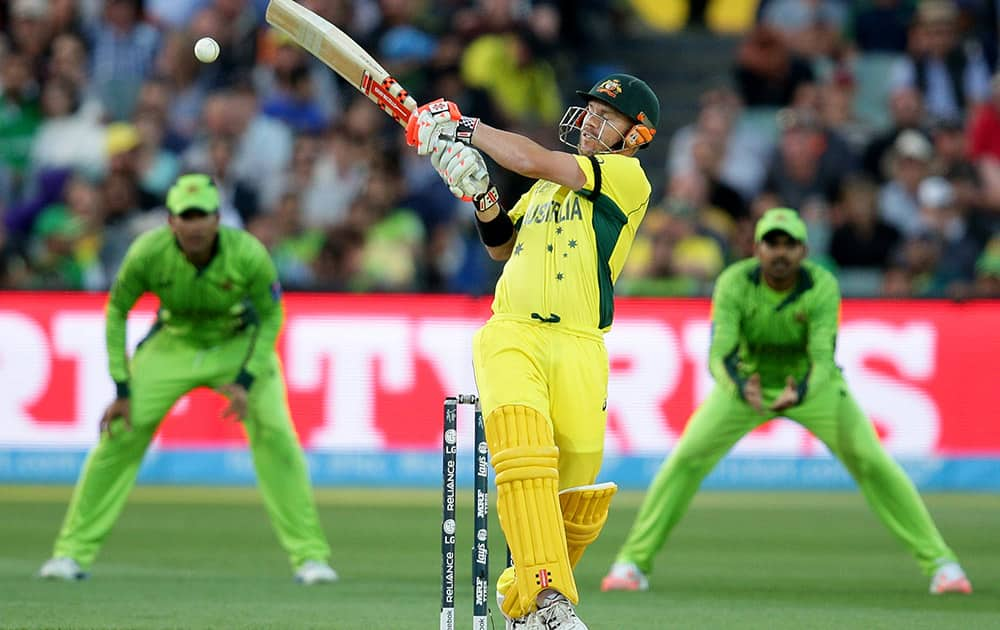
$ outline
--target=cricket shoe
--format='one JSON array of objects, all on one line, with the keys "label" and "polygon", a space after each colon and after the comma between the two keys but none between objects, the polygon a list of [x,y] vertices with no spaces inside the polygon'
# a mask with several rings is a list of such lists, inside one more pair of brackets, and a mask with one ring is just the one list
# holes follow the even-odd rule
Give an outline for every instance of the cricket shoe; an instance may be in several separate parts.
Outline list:
[{"label": "cricket shoe", "polygon": [[338,575],[334,569],[329,566],[326,562],[319,560],[308,560],[299,566],[295,574],[295,581],[305,585],[312,585],[324,583],[331,583],[338,580]]},{"label": "cricket shoe", "polygon": [[648,579],[638,567],[634,563],[628,562],[615,562],[608,573],[601,582],[601,590],[605,592],[612,591],[647,591],[649,587]]},{"label": "cricket shoe", "polygon": [[498,608],[503,616],[505,621],[505,630],[528,630],[528,616],[516,618],[512,618],[503,613],[503,604],[505,600],[505,596],[499,589],[496,594],[496,599]]},{"label": "cricket shoe", "polygon": [[934,573],[930,586],[929,592],[934,595],[938,595],[950,593],[972,594],[972,588],[971,584],[960,565],[956,562],[948,562],[939,566]]},{"label": "cricket shoe", "polygon": [[587,626],[579,619],[571,602],[559,592],[551,592],[539,606],[537,610],[528,615],[525,630],[588,630]]},{"label": "cricket shoe", "polygon": [[87,575],[76,561],[71,558],[65,557],[54,557],[44,563],[38,573],[38,577],[44,579],[66,581],[75,581],[85,579]]}]

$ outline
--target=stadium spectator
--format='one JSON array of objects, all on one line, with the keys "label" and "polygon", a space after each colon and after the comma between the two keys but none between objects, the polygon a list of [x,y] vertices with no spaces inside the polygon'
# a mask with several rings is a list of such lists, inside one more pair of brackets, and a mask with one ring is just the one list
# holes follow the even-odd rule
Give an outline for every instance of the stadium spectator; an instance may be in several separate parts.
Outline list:
[{"label": "stadium spectator", "polygon": [[765,6],[761,19],[763,23],[778,30],[794,53],[807,59],[826,58],[834,56],[841,44],[842,35],[848,21],[848,6],[839,0],[773,0]]},{"label": "stadium spectator", "polygon": [[163,110],[170,130],[179,136],[178,148],[182,148],[195,137],[202,112],[206,105],[206,99],[211,89],[211,84],[200,63],[190,54],[196,40],[188,31],[172,31],[167,34],[155,62],[155,80],[143,82],[137,100],[137,110],[152,106]]},{"label": "stadium spectator", "polygon": [[105,111],[112,120],[127,120],[131,117],[141,85],[152,69],[160,43],[160,34],[156,29],[143,21],[142,0],[106,0],[103,16],[93,35],[92,61],[94,86]]},{"label": "stadium spectator", "polygon": [[882,186],[879,195],[879,204],[881,217],[907,237],[914,236],[920,229],[918,190],[921,183],[930,174],[930,166],[934,155],[931,143],[921,133],[911,130],[907,130],[900,134],[894,144],[889,159],[890,180]]},{"label": "stadium spectator", "polygon": [[419,217],[411,208],[403,206],[404,182],[398,161],[388,156],[374,164],[361,194],[350,207],[345,223],[365,234],[361,273],[360,288],[369,291],[414,291],[419,289],[425,269],[425,232]]},{"label": "stadium spectator", "polygon": [[951,185],[943,178],[934,176],[921,182],[918,192],[920,207],[920,230],[919,237],[929,239],[939,250],[939,261],[934,270],[930,291],[935,295],[956,298],[968,297],[971,293],[976,263],[981,247],[969,231],[965,214],[967,210],[958,205]]},{"label": "stadium spectator", "polygon": [[103,145],[105,132],[93,110],[89,111],[81,107],[77,86],[64,78],[51,78],[45,83],[41,96],[41,108],[44,119],[34,136],[31,146],[30,171],[35,172],[50,168],[66,168],[74,170],[85,170],[97,175],[104,170],[106,157]]},{"label": "stadium spectator", "polygon": [[974,42],[961,40],[958,28],[958,11],[952,0],[924,0],[918,5],[913,28],[910,32],[907,55],[896,64],[891,81],[894,87],[914,87],[921,93],[928,113],[938,118],[961,117],[967,109],[987,99],[989,92],[989,68],[978,46]]},{"label": "stadium spectator", "polygon": [[864,53],[903,53],[907,50],[908,32],[916,4],[915,0],[856,0],[851,2],[853,13],[850,22],[850,36],[857,48]]},{"label": "stadium spectator", "polygon": [[855,98],[855,79],[847,69],[842,67],[836,69],[828,79],[818,86],[818,110],[824,128],[845,140],[854,156],[859,155],[871,138],[874,131],[869,123],[858,116],[854,108]]},{"label": "stadium spectator", "polygon": [[861,268],[865,269],[880,270],[887,268],[890,258],[900,241],[900,235],[897,229],[880,218],[878,213],[876,185],[870,179],[859,177],[853,177],[846,180],[842,188],[841,211],[845,221],[833,231],[830,247],[830,256],[841,269]]},{"label": "stadium spectator", "polygon": [[781,130],[779,145],[771,159],[764,185],[764,189],[776,192],[783,205],[801,208],[808,199],[816,197],[832,204],[836,199],[842,179],[854,169],[853,157],[845,141],[823,127],[822,123],[814,112],[808,109],[784,109],[779,115],[779,126]]},{"label": "stadium spectator", "polygon": [[324,244],[324,234],[321,230],[305,226],[302,221],[299,195],[294,192],[285,192],[275,206],[273,212],[266,214],[260,214],[251,219],[248,228],[270,251],[283,286],[287,288],[300,289],[311,289],[314,284],[312,266]]},{"label": "stadium spectator", "polygon": [[0,204],[6,205],[20,198],[24,189],[26,172],[29,162],[32,142],[43,119],[38,85],[33,76],[29,58],[23,54],[11,52],[4,55],[0,76],[0,140]]},{"label": "stadium spectator", "polygon": [[747,107],[784,107],[792,104],[798,89],[813,82],[816,78],[808,62],[789,49],[780,32],[767,26],[759,25],[746,35],[740,46],[734,69],[735,82],[740,95]]},{"label": "stadium spectator", "polygon": [[700,107],[696,119],[676,132],[670,142],[667,176],[694,168],[694,154],[693,147],[696,137],[701,137],[723,153],[717,175],[720,180],[739,191],[744,198],[752,198],[758,191],[764,179],[770,143],[764,135],[748,126],[740,124],[741,107],[738,96],[732,90],[713,90],[700,95]]},{"label": "stadium spectator", "polygon": [[975,293],[976,297],[992,299],[1000,299],[1000,233],[989,242],[977,261],[976,266]]},{"label": "stadium spectator", "polygon": [[889,96],[888,107],[890,113],[891,127],[873,138],[867,145],[862,154],[862,165],[866,174],[877,182],[883,183],[891,177],[888,169],[887,158],[899,135],[907,130],[924,131],[924,115],[920,93],[916,89],[903,87],[893,90]]},{"label": "stadium spectator", "polygon": [[633,249],[622,275],[617,290],[621,295],[666,297],[671,296],[692,296],[704,294],[706,290],[706,276],[710,282],[716,273],[704,273],[701,280],[680,270],[681,263],[691,268],[692,259],[697,257],[690,250],[700,250],[709,254],[700,258],[714,258],[721,261],[721,253],[716,243],[702,240],[697,243],[684,243],[685,239],[694,237],[694,228],[689,218],[670,214],[660,209],[652,209],[647,215],[633,245]]},{"label": "stadium spectator", "polygon": [[563,111],[561,95],[553,67],[543,58],[538,55],[539,41],[530,31],[516,30],[508,33],[484,35],[471,42],[464,52],[461,65],[463,79],[468,85],[485,90],[490,96],[497,111],[504,117],[508,124],[534,133],[537,127],[545,127],[557,122]]},{"label": "stadium spectator", "polygon": [[312,277],[311,288],[323,291],[363,291],[362,271],[365,233],[349,225],[341,225],[326,232],[321,248],[311,266]]}]

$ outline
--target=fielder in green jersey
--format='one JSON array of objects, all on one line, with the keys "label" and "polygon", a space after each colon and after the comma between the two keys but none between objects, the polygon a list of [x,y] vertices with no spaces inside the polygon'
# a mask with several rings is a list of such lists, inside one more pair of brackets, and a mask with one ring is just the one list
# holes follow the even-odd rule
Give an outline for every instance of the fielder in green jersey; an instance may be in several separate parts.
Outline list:
[{"label": "fielder in green jersey", "polygon": [[[224,415],[242,421],[249,440],[264,502],[280,542],[289,555],[299,581],[308,584],[334,581],[338,576],[327,563],[329,551],[312,496],[305,459],[291,421],[281,366],[274,345],[284,317],[275,267],[263,245],[248,233],[219,225],[219,192],[207,175],[195,174],[180,177],[168,193],[169,225],[145,233],[130,246],[113,286],[107,306],[106,341],[110,372],[118,393],[101,420],[101,439],[86,461],[54,547],[53,558],[42,567],[40,577],[69,580],[83,578],[126,503],[145,452],[165,415],[177,400],[197,387],[211,387],[230,399]],[[129,362],[126,352],[126,317],[135,303],[146,291],[156,294],[161,302],[156,322]]]},{"label": "fielder in green jersey", "polygon": [[801,424],[823,442],[846,467],[879,519],[913,554],[926,574],[933,576],[930,593],[971,592],[971,586],[952,551],[946,545],[912,483],[881,446],[873,426],[855,401],[833,359],[841,304],[836,277],[805,258],[807,230],[795,210],[780,208],[767,211],[755,227],[755,257],[733,264],[718,277],[712,301],[712,336],[708,366],[717,384],[690,419],[678,443],[652,482],[632,529],[602,585],[602,590],[646,590],[654,556],[685,512],[704,477],[736,442],[756,427],[776,417],[786,417]]}]

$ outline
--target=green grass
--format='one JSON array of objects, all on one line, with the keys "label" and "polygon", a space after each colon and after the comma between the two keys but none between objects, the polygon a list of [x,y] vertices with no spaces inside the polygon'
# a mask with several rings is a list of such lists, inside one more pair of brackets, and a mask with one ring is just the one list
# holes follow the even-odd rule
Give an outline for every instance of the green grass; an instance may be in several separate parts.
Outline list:
[{"label": "green grass", "polygon": [[[440,498],[439,492],[387,490],[319,490],[322,519],[334,548],[333,563],[343,578],[337,585],[309,588],[295,585],[254,489],[138,488],[105,546],[89,580],[77,584],[45,583],[31,577],[48,554],[69,495],[66,488],[0,486],[0,628],[309,628],[406,630],[436,628],[439,603],[439,542]],[[577,572],[582,599],[579,611],[592,630],[684,628],[839,629],[1000,628],[1000,499],[995,495],[931,495],[927,502],[946,538],[960,555],[977,591],[973,596],[935,598],[926,594],[927,580],[900,546],[881,528],[858,495],[850,493],[702,493],[658,559],[650,593],[601,594],[597,587],[634,515],[641,495],[626,493],[618,498],[603,537],[589,550]],[[464,490],[459,539],[459,628],[471,626],[470,563],[471,504]],[[494,520],[493,574],[503,565],[503,544]]]}]

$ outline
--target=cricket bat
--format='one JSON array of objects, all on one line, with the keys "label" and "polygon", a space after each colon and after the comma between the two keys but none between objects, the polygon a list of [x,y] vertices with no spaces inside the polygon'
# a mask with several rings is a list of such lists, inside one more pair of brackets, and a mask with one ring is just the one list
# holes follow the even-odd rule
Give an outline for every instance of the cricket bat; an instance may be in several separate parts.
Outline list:
[{"label": "cricket bat", "polygon": [[371,100],[402,126],[406,127],[411,112],[417,108],[417,102],[371,55],[340,29],[294,0],[270,0],[266,12],[267,22],[287,35],[294,41],[319,59]]}]

